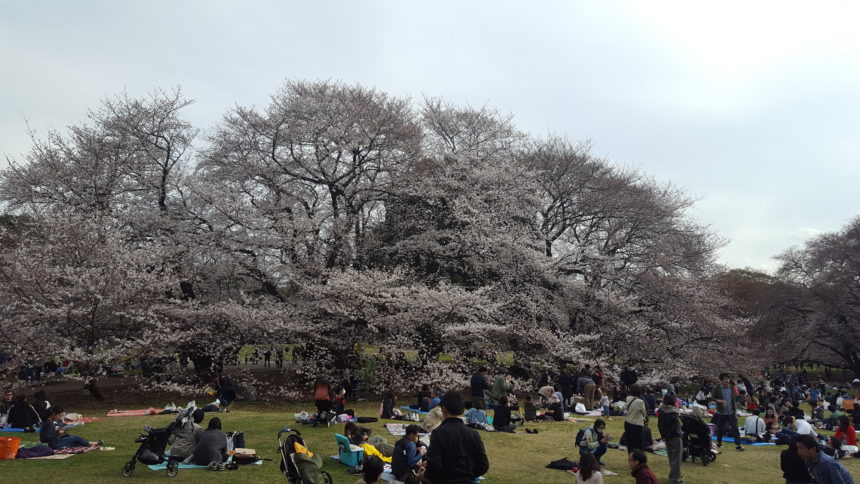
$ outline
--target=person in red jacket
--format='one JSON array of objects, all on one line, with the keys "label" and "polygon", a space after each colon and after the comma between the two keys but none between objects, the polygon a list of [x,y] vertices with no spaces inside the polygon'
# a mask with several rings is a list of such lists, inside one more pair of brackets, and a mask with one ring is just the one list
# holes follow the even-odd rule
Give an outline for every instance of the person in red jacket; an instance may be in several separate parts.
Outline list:
[{"label": "person in red jacket", "polygon": [[635,479],[635,484],[659,484],[659,480],[647,464],[647,456],[641,449],[635,449],[628,454],[628,464],[631,470],[631,474]]},{"label": "person in red jacket", "polygon": [[847,415],[843,415],[838,418],[839,426],[833,436],[833,438],[839,440],[842,445],[846,445],[857,446],[857,439],[855,429]]}]

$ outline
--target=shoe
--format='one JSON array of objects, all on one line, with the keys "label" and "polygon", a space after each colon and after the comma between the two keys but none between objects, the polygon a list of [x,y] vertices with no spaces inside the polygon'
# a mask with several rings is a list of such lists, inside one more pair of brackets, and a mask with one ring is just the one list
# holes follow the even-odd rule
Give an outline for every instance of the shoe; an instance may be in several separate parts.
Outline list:
[{"label": "shoe", "polygon": [[745,451],[745,449],[741,446],[736,446],[736,449],[734,450],[741,451]]},{"label": "shoe", "polygon": [[98,439],[97,444],[100,446],[104,445],[104,440],[99,440]]},{"label": "shoe", "polygon": [[598,464],[601,466],[605,466],[606,464],[602,461],[598,461]]},{"label": "shoe", "polygon": [[722,443],[718,442],[717,444],[717,448],[722,448]]}]

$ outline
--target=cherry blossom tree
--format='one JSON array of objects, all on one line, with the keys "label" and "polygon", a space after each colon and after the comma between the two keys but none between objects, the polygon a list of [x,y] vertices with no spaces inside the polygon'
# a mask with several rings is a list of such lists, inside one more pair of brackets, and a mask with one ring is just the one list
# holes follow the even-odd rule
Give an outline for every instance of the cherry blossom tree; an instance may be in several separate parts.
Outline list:
[{"label": "cherry blossom tree", "polygon": [[123,236],[123,228],[111,220],[94,214],[59,212],[20,221],[3,229],[3,238],[14,242],[0,246],[0,293],[6,302],[0,320],[0,329],[6,336],[5,341],[17,353],[40,359],[65,358],[73,363],[93,394],[99,396],[97,380],[109,366],[123,362],[147,348],[157,351],[163,320],[156,307],[169,303],[163,295],[175,282],[168,267],[158,262],[166,259],[161,244],[129,246]]},{"label": "cherry blossom tree", "polygon": [[778,257],[782,264],[777,274],[779,282],[774,284],[768,312],[762,318],[763,329],[777,341],[784,361],[797,360],[812,360],[847,368],[860,375],[860,298],[860,218],[855,218],[839,231],[819,235],[806,242],[803,247],[789,249]]}]

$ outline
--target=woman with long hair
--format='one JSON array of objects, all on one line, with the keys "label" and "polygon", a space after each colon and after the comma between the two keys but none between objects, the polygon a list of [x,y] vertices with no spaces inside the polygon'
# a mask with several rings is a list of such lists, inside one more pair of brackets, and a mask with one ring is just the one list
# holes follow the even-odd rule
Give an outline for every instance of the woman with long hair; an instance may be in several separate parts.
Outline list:
[{"label": "woman with long hair", "polygon": [[580,455],[579,466],[579,471],[576,473],[575,484],[603,484],[603,480],[602,473],[599,471],[597,459],[590,453],[585,453]]}]

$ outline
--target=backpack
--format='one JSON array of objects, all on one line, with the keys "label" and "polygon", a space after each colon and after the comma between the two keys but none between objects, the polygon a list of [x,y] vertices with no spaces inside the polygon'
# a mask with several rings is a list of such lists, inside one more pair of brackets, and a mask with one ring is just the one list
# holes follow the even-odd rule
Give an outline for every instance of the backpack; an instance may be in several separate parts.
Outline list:
[{"label": "backpack", "polygon": [[[578,430],[578,431],[575,438],[575,446],[578,447],[585,447],[587,444],[587,442],[584,442],[585,438],[585,432],[590,428],[582,428]],[[584,443],[585,445],[582,444]]]}]

